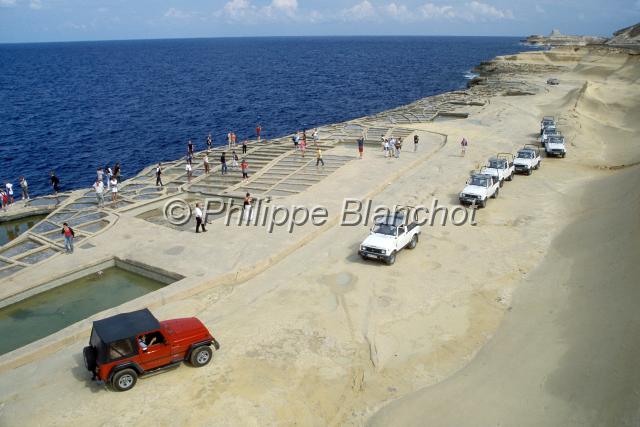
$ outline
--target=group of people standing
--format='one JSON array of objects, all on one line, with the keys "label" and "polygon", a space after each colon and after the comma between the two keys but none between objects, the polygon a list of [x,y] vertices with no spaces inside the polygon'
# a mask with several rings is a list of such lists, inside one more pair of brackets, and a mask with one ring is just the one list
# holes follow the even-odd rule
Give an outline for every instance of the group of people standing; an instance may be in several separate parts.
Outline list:
[{"label": "group of people standing", "polygon": [[[108,164],[103,168],[98,168],[96,174],[96,179],[93,185],[93,188],[95,192],[99,207],[103,207],[105,202],[104,199],[104,195],[105,191],[111,194],[111,202],[117,202],[118,196],[118,189],[121,178],[121,167],[119,163],[115,163],[113,170]],[[105,187],[105,179],[106,181],[106,190]]]},{"label": "group of people standing", "polygon": [[[4,211],[15,202],[14,195],[13,183],[8,180],[5,184],[4,188],[0,188],[0,206]],[[29,195],[28,184],[25,178],[22,175],[19,179],[21,191],[22,191],[22,200],[26,202],[29,200]]]},{"label": "group of people standing", "polygon": [[382,137],[382,147],[384,154],[386,158],[393,158],[391,157],[400,158],[402,146],[403,141],[401,137],[397,138],[396,137],[386,138]]}]

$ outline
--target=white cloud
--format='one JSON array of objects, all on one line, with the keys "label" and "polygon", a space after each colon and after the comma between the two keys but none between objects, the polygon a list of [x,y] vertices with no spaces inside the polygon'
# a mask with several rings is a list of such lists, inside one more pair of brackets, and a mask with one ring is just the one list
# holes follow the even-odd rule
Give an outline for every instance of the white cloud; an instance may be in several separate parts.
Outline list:
[{"label": "white cloud", "polygon": [[30,9],[37,10],[42,9],[42,4],[41,0],[31,0],[29,5]]},{"label": "white cloud", "polygon": [[271,10],[274,10],[282,12],[287,15],[291,16],[294,15],[298,8],[297,0],[273,0],[271,4],[267,7]]},{"label": "white cloud", "polygon": [[440,18],[453,18],[457,15],[453,7],[449,5],[439,6],[432,3],[425,3],[419,10],[420,15],[425,19]]},{"label": "white cloud", "polygon": [[187,12],[171,7],[165,12],[164,17],[168,18],[181,19],[187,19],[192,17],[191,13]]},{"label": "white cloud", "polygon": [[471,13],[474,17],[494,19],[513,19],[513,15],[511,11],[507,9],[503,10],[498,9],[494,6],[476,1],[471,1],[473,2],[467,4]]},{"label": "white cloud", "polygon": [[413,20],[413,16],[405,5],[393,3],[388,4],[383,7],[385,14],[392,18],[399,20],[404,20],[406,21]]},{"label": "white cloud", "polygon": [[0,0],[0,7],[12,7],[16,5],[16,0]]},{"label": "white cloud", "polygon": [[536,3],[535,8],[536,12],[542,14],[546,13],[545,12],[545,10],[541,5],[537,4]]},{"label": "white cloud", "polygon": [[229,0],[224,6],[221,12],[217,13],[219,15],[223,15],[229,19],[233,21],[251,21],[258,17],[258,8],[252,4],[251,4],[249,0]]},{"label": "white cloud", "polygon": [[374,18],[378,15],[375,8],[370,1],[364,0],[351,7],[343,10],[341,13],[342,19],[349,21],[356,21],[369,20]]}]

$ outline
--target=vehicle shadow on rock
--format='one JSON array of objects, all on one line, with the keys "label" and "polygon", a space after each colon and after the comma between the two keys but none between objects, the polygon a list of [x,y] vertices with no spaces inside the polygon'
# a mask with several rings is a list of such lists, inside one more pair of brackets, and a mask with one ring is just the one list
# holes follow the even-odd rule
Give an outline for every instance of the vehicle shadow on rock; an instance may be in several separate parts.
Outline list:
[{"label": "vehicle shadow on rock", "polygon": [[78,381],[83,383],[87,389],[93,393],[97,393],[103,391],[105,387],[97,382],[91,381],[91,374],[87,371],[82,353],[77,353],[73,355],[74,366],[71,369],[71,373]]}]

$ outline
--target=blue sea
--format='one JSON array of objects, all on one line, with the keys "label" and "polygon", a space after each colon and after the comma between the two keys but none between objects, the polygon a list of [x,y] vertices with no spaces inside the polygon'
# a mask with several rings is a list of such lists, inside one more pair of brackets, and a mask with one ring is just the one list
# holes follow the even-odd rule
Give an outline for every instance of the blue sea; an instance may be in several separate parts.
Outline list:
[{"label": "blue sea", "polygon": [[465,87],[470,70],[481,61],[529,49],[521,45],[518,38],[466,37],[298,37],[292,38],[235,38],[16,44],[0,44],[0,181],[11,181],[18,187],[18,176],[25,175],[34,194],[50,193],[48,173],[55,169],[64,190],[91,186],[97,167],[120,161],[124,178],[132,176],[148,165],[185,156],[187,139],[192,139],[198,149],[204,149],[206,134],[212,131],[214,143],[221,144],[227,131],[234,130],[240,139],[254,136],[256,123],[261,123],[266,138],[285,135],[300,129],[344,121],[396,107],[426,96]]}]

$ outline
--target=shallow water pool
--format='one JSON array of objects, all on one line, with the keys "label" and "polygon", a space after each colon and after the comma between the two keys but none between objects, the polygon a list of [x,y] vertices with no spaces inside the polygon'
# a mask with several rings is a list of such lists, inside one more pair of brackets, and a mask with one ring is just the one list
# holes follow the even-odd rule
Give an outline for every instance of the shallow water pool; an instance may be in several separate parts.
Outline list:
[{"label": "shallow water pool", "polygon": [[166,284],[148,278],[116,267],[111,267],[102,271],[102,274],[94,273],[88,276],[81,278],[0,309],[0,355],[11,351],[56,332],[74,323],[100,312],[164,287]]},{"label": "shallow water pool", "polygon": [[41,215],[37,216],[33,216],[26,218],[0,223],[0,246],[5,244],[13,240],[31,228],[45,217],[47,215]]}]

